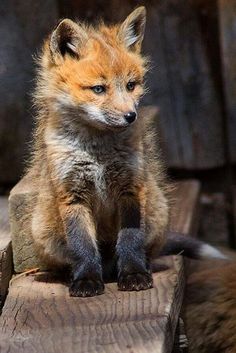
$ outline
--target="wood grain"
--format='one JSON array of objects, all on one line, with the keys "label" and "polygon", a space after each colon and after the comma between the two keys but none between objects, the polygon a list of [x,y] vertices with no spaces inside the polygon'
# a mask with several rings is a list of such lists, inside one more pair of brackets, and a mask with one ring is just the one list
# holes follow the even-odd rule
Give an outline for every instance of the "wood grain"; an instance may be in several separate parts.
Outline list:
[{"label": "wood grain", "polygon": [[10,292],[8,296],[0,322],[1,331],[0,338],[0,344],[1,352],[22,352],[26,353],[39,352],[55,353],[90,352],[122,352],[144,353],[171,352],[175,327],[182,300],[183,288],[183,264],[180,257],[169,257],[163,261],[165,265],[169,266],[169,270],[154,274],[154,288],[150,290],[137,292],[118,292],[116,284],[108,284],[104,295],[97,297],[81,299],[69,297],[67,287],[60,283],[54,283],[50,276],[37,275],[16,279],[10,288]]},{"label": "wood grain", "polygon": [[196,235],[197,230],[198,226],[199,216],[199,206],[200,186],[200,182],[196,180],[186,180],[188,181],[183,181],[176,184],[176,187],[172,197],[173,204],[171,209],[170,218],[170,230],[186,234]]},{"label": "wood grain", "polygon": [[7,197],[0,197],[0,308],[1,308],[5,297],[7,293],[9,282],[13,272],[12,251],[9,222],[8,215],[8,202]]},{"label": "wood grain", "polygon": [[228,121],[226,123],[227,134],[229,139],[229,149],[230,157],[232,162],[236,162],[236,140],[235,136],[236,126],[236,60],[236,40],[235,42],[236,34],[236,2],[233,0],[218,0],[219,15],[220,31],[220,37],[222,57],[223,72],[224,84],[226,103],[227,117]]},{"label": "wood grain", "polygon": [[11,232],[13,252],[14,272],[21,272],[38,267],[41,269],[46,269],[44,265],[37,255],[31,233],[32,210],[35,204],[35,199],[37,196],[37,187],[32,181],[31,175],[27,174],[11,191],[9,198],[9,212]]}]

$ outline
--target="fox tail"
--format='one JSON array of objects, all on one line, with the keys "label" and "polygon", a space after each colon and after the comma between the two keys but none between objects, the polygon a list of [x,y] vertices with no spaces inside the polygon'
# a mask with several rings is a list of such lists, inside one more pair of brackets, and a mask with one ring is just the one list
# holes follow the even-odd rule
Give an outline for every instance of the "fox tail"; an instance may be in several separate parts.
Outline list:
[{"label": "fox tail", "polygon": [[170,255],[182,255],[194,259],[207,259],[211,258],[220,259],[229,259],[223,253],[214,247],[210,245],[195,238],[175,232],[168,232],[166,238],[165,244],[162,249],[160,254],[161,256]]}]

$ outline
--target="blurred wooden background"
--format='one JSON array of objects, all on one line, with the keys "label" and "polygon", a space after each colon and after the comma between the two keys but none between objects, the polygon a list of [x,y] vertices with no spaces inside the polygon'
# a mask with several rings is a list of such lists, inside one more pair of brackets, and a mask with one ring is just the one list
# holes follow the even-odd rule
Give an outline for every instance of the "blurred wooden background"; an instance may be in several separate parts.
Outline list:
[{"label": "blurred wooden background", "polygon": [[31,106],[30,96],[34,85],[35,67],[32,56],[39,50],[43,40],[60,18],[66,17],[94,22],[100,17],[109,23],[123,20],[135,7],[142,4],[146,5],[148,17],[146,34],[144,42],[144,52],[152,58],[152,68],[147,77],[147,83],[151,92],[143,99],[143,105],[152,104],[160,106],[160,117],[157,123],[159,138],[168,167],[175,176],[195,176],[208,181],[207,185],[214,185],[214,190],[225,190],[226,208],[233,209],[234,196],[233,192],[234,176],[234,165],[236,161],[236,13],[236,0],[148,0],[144,1],[132,0],[25,0],[1,0],[0,5],[0,169],[0,187],[9,186],[18,181],[22,174],[25,160],[27,156],[33,121],[34,110]]}]

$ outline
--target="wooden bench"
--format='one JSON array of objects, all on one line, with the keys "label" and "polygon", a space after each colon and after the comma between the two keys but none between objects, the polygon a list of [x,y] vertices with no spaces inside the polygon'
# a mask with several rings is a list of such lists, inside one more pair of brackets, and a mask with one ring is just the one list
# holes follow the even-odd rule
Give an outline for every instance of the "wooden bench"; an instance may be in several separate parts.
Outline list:
[{"label": "wooden bench", "polygon": [[[170,256],[156,260],[155,266],[164,269],[160,272],[154,273],[154,288],[145,291],[135,292],[119,292],[115,283],[107,284],[105,294],[97,297],[87,298],[73,298],[69,297],[67,286],[56,279],[52,274],[44,272],[31,275],[16,275],[12,280],[0,320],[0,352],[30,353],[37,352],[55,353],[74,352],[83,353],[90,352],[155,353],[172,352],[174,340],[184,293],[184,264],[181,256]],[[199,183],[195,181],[186,181],[178,184],[175,193],[175,203],[172,208],[171,217],[171,230],[187,233],[196,231],[196,212],[198,207]],[[5,288],[6,281],[0,283],[0,288]],[[11,262],[11,255],[8,251],[8,261]],[[0,237],[3,237],[2,232],[0,227]],[[8,247],[10,247],[10,242],[8,237]],[[9,279],[9,265],[7,270]],[[4,275],[2,270],[1,281]]]}]

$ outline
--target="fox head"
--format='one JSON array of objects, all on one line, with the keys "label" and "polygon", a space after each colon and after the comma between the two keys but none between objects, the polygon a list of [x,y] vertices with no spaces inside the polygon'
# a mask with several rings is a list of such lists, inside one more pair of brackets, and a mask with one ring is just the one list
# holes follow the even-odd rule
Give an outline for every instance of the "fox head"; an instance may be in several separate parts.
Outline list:
[{"label": "fox head", "polygon": [[52,33],[45,45],[41,63],[43,70],[44,90],[44,99],[50,100],[50,106],[66,117],[72,117],[72,121],[89,125],[99,129],[113,129],[126,128],[137,119],[136,109],[140,99],[144,92],[143,83],[147,63],[140,53],[145,28],[146,16],[146,11],[144,7],[139,7],[129,15],[123,23],[109,27],[102,24],[97,28],[90,27],[66,19],[62,20]]}]

